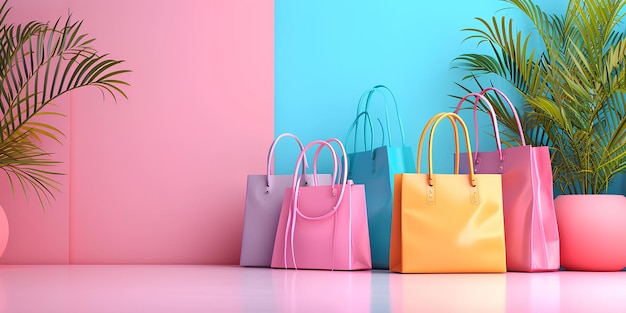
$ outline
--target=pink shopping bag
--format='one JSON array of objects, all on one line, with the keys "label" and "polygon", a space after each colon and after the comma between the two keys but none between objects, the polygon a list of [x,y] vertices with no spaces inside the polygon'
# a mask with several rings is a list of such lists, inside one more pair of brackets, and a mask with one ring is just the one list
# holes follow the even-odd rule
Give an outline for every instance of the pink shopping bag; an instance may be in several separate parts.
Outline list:
[{"label": "pink shopping bag", "polygon": [[[278,221],[283,200],[285,189],[292,186],[293,175],[276,175],[271,172],[271,163],[275,148],[279,140],[286,137],[294,138],[302,150],[303,146],[299,139],[293,134],[285,133],[277,137],[273,142],[270,148],[267,159],[267,173],[263,175],[249,175],[247,179],[246,196],[240,265],[245,266],[268,267],[270,266]],[[332,182],[329,174],[316,175],[306,174],[306,160],[304,156],[304,165],[302,172],[305,178],[301,180],[303,184],[324,184],[328,185]]]},{"label": "pink shopping bag", "polygon": [[[304,148],[298,159],[291,188],[286,189],[275,239],[271,267],[277,268],[340,270],[358,270],[371,269],[372,265],[371,260],[364,185],[357,185],[347,179],[347,166],[346,153],[343,145],[337,138],[326,141],[313,141]],[[334,168],[332,179],[333,183],[329,186],[300,186],[298,172],[300,164],[307,150],[318,145],[320,146],[315,155],[314,173],[321,148],[327,147],[332,151]],[[329,142],[335,142],[340,146],[343,158],[342,164]],[[343,165],[337,176],[339,164]],[[338,183],[334,182],[336,177],[340,178]]]},{"label": "pink shopping bag", "polygon": [[[455,112],[458,112],[463,102],[470,97],[476,97],[474,104],[474,116],[476,135],[474,162],[474,172],[482,174],[502,174],[503,196],[503,206],[504,214],[507,270],[526,272],[553,271],[558,270],[560,265],[559,237],[553,198],[553,187],[550,155],[548,147],[533,147],[526,145],[520,121],[515,108],[507,97],[499,90],[495,88],[487,88],[479,93],[470,93],[461,99]],[[517,147],[501,148],[497,119],[492,106],[484,95],[489,91],[495,91],[508,103],[517,121],[518,130],[521,137],[522,145]],[[495,135],[497,150],[488,152],[479,152],[478,145],[478,127],[476,123],[476,108],[480,100],[484,101],[489,108]],[[467,163],[461,163],[460,172],[465,174],[469,171]]]}]

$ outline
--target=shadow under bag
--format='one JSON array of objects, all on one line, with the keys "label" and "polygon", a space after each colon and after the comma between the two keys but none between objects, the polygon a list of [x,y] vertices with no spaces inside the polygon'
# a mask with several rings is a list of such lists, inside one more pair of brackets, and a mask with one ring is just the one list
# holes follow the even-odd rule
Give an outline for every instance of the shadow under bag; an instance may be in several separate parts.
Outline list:
[{"label": "shadow under bag", "polygon": [[[515,108],[508,98],[499,90],[492,87],[483,90],[479,93],[471,93],[462,98],[457,107],[456,112],[468,97],[475,97],[474,108],[474,116],[476,135],[476,145],[473,160],[474,173],[481,174],[502,174],[503,204],[507,253],[507,270],[526,272],[555,271],[560,268],[560,256],[559,235],[553,198],[553,183],[549,147],[533,147],[525,144],[525,139],[521,124]],[[501,95],[512,111],[516,121],[522,146],[501,148],[497,117],[492,105],[484,95],[489,91],[494,91]],[[490,113],[495,135],[497,151],[480,152],[478,146],[478,126],[476,122],[476,109],[480,100],[484,101]],[[471,170],[466,163],[461,163],[460,173],[467,173]],[[466,157],[466,153],[461,153],[461,158]]]},{"label": "shadow under bag", "polygon": [[[370,239],[373,268],[380,269],[389,269],[389,246],[391,230],[391,219],[394,185],[394,175],[400,173],[415,173],[415,158],[410,146],[406,145],[402,123],[395,98],[391,91],[383,85],[377,85],[363,94],[357,108],[357,116],[348,132],[348,137],[355,129],[355,146],[359,127],[359,119],[364,118],[371,126],[370,111],[374,94],[379,93],[384,96],[385,124],[383,130],[381,146],[374,148],[372,144],[368,148],[366,139],[364,143],[365,150],[361,151],[355,151],[348,154],[349,165],[348,178],[359,184],[364,184],[366,189],[366,197]],[[392,142],[388,108],[390,101],[394,107],[401,141],[399,145],[393,147]],[[360,103],[364,101],[365,104],[362,112]],[[367,135],[364,128],[364,140]]]},{"label": "shadow under bag", "polygon": [[[458,174],[458,161],[454,174],[434,174],[432,157],[433,137],[436,126],[443,119],[451,119],[456,134],[456,122],[461,125],[469,152],[470,141],[466,126],[462,119],[454,113],[440,113],[430,120],[422,133],[418,147],[417,166],[418,172],[413,174],[399,174],[395,176],[395,186],[390,253],[390,271],[404,273],[447,273],[506,272],[506,254],[505,249],[501,175],[495,174]],[[426,133],[431,126],[428,143],[428,174],[420,174],[421,147]],[[454,137],[457,154],[459,150],[458,137]],[[472,154],[468,153],[468,161],[472,170]]]},{"label": "shadow under bag", "polygon": [[[296,140],[301,150],[304,148],[300,140],[294,134],[284,133],[277,137],[270,147],[267,159],[267,173],[263,175],[249,175],[247,179],[243,234],[240,261],[241,266],[270,267],[278,221],[285,191],[292,186],[293,175],[276,175],[271,172],[271,163],[275,148],[278,142],[285,137],[290,137]],[[317,175],[317,180],[310,174],[306,174],[306,158],[304,158],[304,165],[302,171],[304,178],[300,180],[302,184],[323,184],[328,185],[332,182],[330,175],[326,174]]]}]

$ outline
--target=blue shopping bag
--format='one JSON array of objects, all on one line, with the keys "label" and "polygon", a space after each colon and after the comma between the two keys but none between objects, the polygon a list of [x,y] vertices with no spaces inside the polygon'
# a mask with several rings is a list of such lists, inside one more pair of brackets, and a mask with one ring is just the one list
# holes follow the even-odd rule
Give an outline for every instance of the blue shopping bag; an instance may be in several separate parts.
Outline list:
[{"label": "blue shopping bag", "polygon": [[[389,269],[389,257],[392,207],[394,190],[394,175],[401,173],[416,173],[415,159],[412,149],[405,144],[404,133],[396,99],[390,89],[382,85],[377,85],[363,93],[357,107],[357,115],[348,132],[348,139],[353,131],[355,138],[355,151],[348,152],[348,178],[356,183],[365,185],[367,210],[373,268],[380,269]],[[382,134],[382,142],[380,146],[373,147],[373,129],[370,116],[370,107],[373,103],[372,98],[376,92],[383,94],[385,114],[385,127],[381,122]],[[401,140],[400,145],[392,145],[388,108],[390,103],[394,106]],[[363,141],[364,150],[356,151],[359,126],[359,120],[364,120],[363,129]],[[361,103],[365,103],[362,111]],[[366,133],[369,128],[370,136]],[[371,142],[368,148],[367,141]]]}]

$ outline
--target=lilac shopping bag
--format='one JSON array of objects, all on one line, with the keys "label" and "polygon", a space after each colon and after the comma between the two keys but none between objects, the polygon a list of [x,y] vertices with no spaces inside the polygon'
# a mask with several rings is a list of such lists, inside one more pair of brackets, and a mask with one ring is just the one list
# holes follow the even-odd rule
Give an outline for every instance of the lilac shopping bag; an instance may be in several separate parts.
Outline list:
[{"label": "lilac shopping bag", "polygon": [[[277,137],[272,144],[267,157],[267,172],[263,175],[249,175],[247,179],[243,234],[240,261],[240,265],[245,266],[268,267],[270,266],[278,221],[285,191],[292,186],[293,175],[274,175],[271,170],[271,163],[275,148],[279,140],[286,137],[294,138],[302,150],[304,148],[301,142],[294,134],[284,133]],[[306,158],[304,157],[305,165],[301,171],[305,178],[301,180],[301,184],[324,184],[328,185],[332,182],[329,174],[319,175],[306,174]]]}]

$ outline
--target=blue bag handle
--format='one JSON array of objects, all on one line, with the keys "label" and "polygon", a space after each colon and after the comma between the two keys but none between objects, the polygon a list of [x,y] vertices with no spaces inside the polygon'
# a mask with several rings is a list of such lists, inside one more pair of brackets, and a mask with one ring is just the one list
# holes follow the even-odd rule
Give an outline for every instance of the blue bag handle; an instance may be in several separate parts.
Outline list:
[{"label": "blue bag handle", "polygon": [[[358,124],[359,119],[363,117],[367,121],[369,125],[370,131],[373,134],[373,128],[370,117],[368,112],[364,111],[364,112],[359,113],[351,125],[346,135],[346,139],[345,144],[346,148],[348,146],[350,134],[355,130]],[[384,131],[382,123],[379,118],[377,119],[381,128],[383,132],[383,141],[381,146],[384,146]],[[352,173],[353,169],[352,168],[352,163],[347,166],[348,173]],[[365,144],[365,150],[363,151],[368,151],[367,146],[366,133],[364,134]],[[374,139],[373,136],[370,139],[370,145],[373,147],[374,142],[373,141]],[[355,152],[356,150],[356,133],[355,131]],[[350,176],[352,174],[347,174]]]},{"label": "blue bag handle", "polygon": [[[348,147],[350,134],[358,128],[359,120],[363,117],[369,125],[369,131],[373,134],[373,128],[370,116],[368,112],[364,111],[357,114],[357,116],[351,125],[346,135],[345,146]],[[381,119],[377,119],[383,133],[383,137],[382,141],[381,146],[384,146],[385,142],[384,129],[380,120]],[[364,145],[365,151],[368,151],[367,142],[366,136],[368,132],[364,131]],[[370,139],[370,145],[373,149],[374,141],[373,136]],[[355,150],[356,152],[357,138],[357,132],[355,132]]]},{"label": "blue bag handle", "polygon": [[[362,94],[362,95],[357,106],[357,117],[361,110],[361,104],[365,97],[365,103],[364,112],[369,112],[369,107],[372,96],[377,91],[381,93],[385,99],[384,104],[385,115],[385,119],[387,131],[383,131],[383,146],[385,141],[384,138],[386,134],[389,139],[389,145],[392,142],[390,126],[388,107],[388,95],[390,95],[395,109],[397,122],[399,127],[402,147],[406,147],[406,144],[403,125],[401,120],[396,99],[393,93],[387,86],[383,85],[377,85]],[[355,139],[356,141],[357,134],[355,134]]]}]

